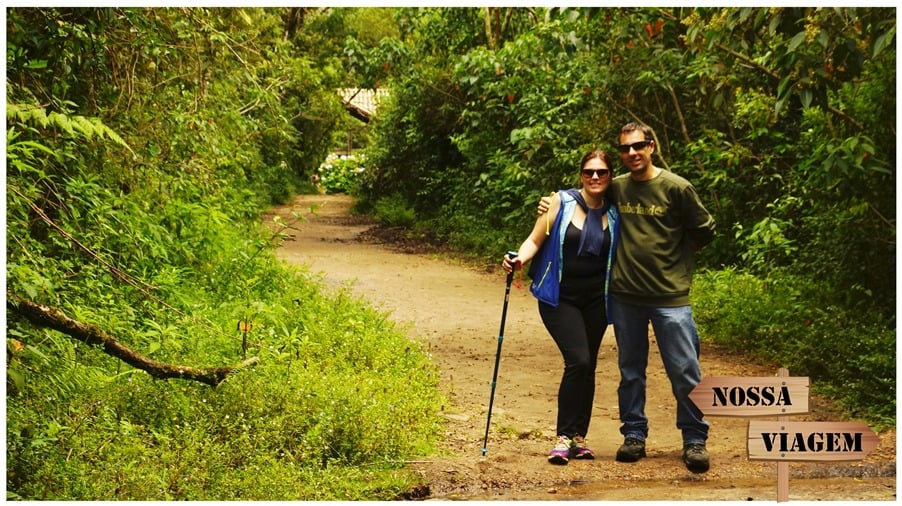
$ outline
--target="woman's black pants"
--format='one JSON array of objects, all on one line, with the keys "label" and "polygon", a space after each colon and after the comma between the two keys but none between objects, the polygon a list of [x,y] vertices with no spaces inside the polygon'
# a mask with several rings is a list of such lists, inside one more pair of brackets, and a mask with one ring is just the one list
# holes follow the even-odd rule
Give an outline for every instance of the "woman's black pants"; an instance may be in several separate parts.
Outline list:
[{"label": "woman's black pants", "polygon": [[602,291],[598,290],[591,297],[567,298],[562,295],[557,308],[539,301],[539,311],[544,324],[559,348],[564,361],[564,369],[558,396],[557,435],[565,435],[571,438],[576,435],[587,436],[593,405],[595,389],[595,372],[601,342],[607,326],[607,319]]}]

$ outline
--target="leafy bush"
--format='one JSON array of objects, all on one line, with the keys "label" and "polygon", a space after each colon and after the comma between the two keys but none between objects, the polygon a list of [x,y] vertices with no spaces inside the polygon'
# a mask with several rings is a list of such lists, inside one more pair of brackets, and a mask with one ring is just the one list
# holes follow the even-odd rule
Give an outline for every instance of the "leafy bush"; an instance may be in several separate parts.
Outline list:
[{"label": "leafy bush", "polygon": [[355,194],[360,182],[362,175],[366,170],[364,166],[365,159],[363,155],[352,154],[346,155],[333,153],[328,155],[326,159],[317,171],[320,177],[320,184],[325,192],[331,194],[336,193]]},{"label": "leafy bush", "polygon": [[702,335],[713,342],[726,345],[731,349],[788,369],[795,375],[811,377],[812,389],[836,398],[852,415],[864,417],[879,425],[894,425],[896,406],[896,376],[895,333],[876,311],[869,313],[849,309],[825,299],[819,283],[775,270],[768,278],[761,278],[732,269],[716,271],[704,271],[695,276],[692,294],[693,309]]},{"label": "leafy bush", "polygon": [[391,227],[413,227],[416,223],[416,218],[415,211],[408,205],[406,200],[400,194],[393,194],[393,195],[379,199],[374,206],[375,215],[380,222]]}]

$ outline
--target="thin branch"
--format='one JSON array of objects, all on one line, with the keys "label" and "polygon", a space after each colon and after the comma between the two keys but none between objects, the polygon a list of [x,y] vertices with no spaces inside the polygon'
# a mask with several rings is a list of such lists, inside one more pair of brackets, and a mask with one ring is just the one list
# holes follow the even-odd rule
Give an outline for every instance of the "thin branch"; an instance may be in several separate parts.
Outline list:
[{"label": "thin branch", "polygon": [[721,43],[716,43],[715,46],[740,60],[741,60],[751,67],[764,73],[775,80],[779,81],[780,77],[777,73],[773,71],[749,57],[735,51]]},{"label": "thin branch", "polygon": [[103,348],[104,353],[119,359],[138,369],[145,371],[155,378],[162,379],[175,378],[196,381],[215,387],[226,379],[228,375],[241,369],[259,362],[259,357],[252,357],[230,367],[200,368],[163,363],[149,358],[132,350],[96,326],[72,319],[57,308],[36,303],[7,292],[7,309],[19,314],[35,325],[56,330],[78,341]]},{"label": "thin branch", "polygon": [[872,204],[868,204],[868,208],[882,221],[887,225],[895,229],[895,223],[891,220],[887,218],[876,209]]},{"label": "thin branch", "polygon": [[[52,220],[42,209],[32,202],[13,185],[7,188],[19,196],[41,219],[66,239],[74,244],[83,251],[106,267],[114,277],[130,285],[147,296],[152,297],[150,293],[151,286],[123,271],[117,267],[103,260],[99,255],[63,229]],[[178,311],[170,306],[169,308]]]}]

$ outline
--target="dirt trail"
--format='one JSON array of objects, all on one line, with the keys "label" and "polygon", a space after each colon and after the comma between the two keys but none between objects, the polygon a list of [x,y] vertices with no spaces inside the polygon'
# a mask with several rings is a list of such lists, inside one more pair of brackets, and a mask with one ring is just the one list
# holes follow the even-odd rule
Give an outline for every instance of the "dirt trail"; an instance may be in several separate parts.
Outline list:
[{"label": "dirt trail", "polygon": [[[542,325],[526,279],[517,279],[511,292],[486,457],[481,456],[504,292],[504,271],[485,273],[443,255],[408,253],[361,238],[373,225],[348,213],[352,201],[346,196],[305,195],[274,211],[291,221],[290,212],[297,211],[308,218],[278,252],[282,258],[321,273],[328,286],[351,286],[354,292],[391,316],[416,340],[425,343],[442,373],[442,387],[450,402],[444,407],[448,430],[441,454],[408,464],[429,481],[429,499],[502,500],[776,500],[776,463],[748,461],[746,449],[747,419],[712,417],[708,448],[711,455],[711,471],[700,476],[688,472],[680,461],[681,439],[674,425],[675,406],[659,356],[650,357],[647,409],[650,421],[647,458],[631,465],[613,461],[620,441],[616,391],[618,377],[613,333],[606,334],[598,366],[596,402],[588,441],[598,457],[593,461],[575,461],[566,466],[551,466],[545,459],[553,440],[557,390],[563,363],[555,346]],[[879,433],[881,444],[865,461],[825,464],[791,463],[790,500],[895,500],[895,430]],[[776,371],[758,367],[703,343],[701,368],[706,376],[773,376]],[[812,413],[792,420],[839,420],[826,403],[811,398]]]}]

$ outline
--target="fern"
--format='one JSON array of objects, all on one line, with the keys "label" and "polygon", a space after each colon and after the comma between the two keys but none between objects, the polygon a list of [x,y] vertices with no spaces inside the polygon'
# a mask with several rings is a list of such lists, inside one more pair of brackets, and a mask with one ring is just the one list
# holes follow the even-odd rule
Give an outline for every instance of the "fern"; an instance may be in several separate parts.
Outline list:
[{"label": "fern", "polygon": [[53,111],[48,114],[44,108],[31,104],[23,104],[7,103],[7,120],[11,122],[20,122],[27,125],[31,125],[46,129],[56,128],[63,131],[72,137],[90,140],[97,138],[106,138],[127,149],[130,153],[135,154],[129,145],[113,130],[104,124],[99,118],[65,114]]},{"label": "fern", "polygon": [[40,178],[45,177],[44,172],[36,167],[33,162],[37,159],[37,152],[41,152],[52,157],[55,156],[54,151],[48,147],[38,142],[29,140],[19,141],[18,138],[22,132],[17,130],[14,127],[7,130],[7,150],[6,154],[8,167],[14,168],[21,173],[34,173]]}]

